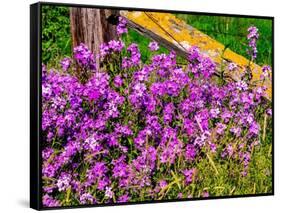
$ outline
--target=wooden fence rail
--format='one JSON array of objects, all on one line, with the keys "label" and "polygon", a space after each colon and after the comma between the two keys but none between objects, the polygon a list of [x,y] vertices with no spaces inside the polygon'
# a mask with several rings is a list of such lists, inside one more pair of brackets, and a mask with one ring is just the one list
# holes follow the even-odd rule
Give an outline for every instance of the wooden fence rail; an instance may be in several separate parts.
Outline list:
[{"label": "wooden fence rail", "polygon": [[[168,13],[149,12],[131,11],[124,11],[124,10],[119,13],[128,20],[129,27],[133,28],[140,33],[160,43],[168,49],[172,49],[182,56],[186,57],[188,50],[191,46],[197,46],[203,54],[208,55],[216,64],[218,68],[217,72],[220,72],[222,66],[226,68],[225,74],[231,77],[232,80],[239,81],[241,77],[241,75],[249,64],[252,71],[251,85],[258,86],[264,85],[267,86],[266,97],[271,101],[272,89],[271,81],[267,80],[263,82],[260,81],[260,75],[262,71],[261,67],[254,63],[249,63],[249,60],[227,48],[222,44],[183,21]],[[228,71],[228,63],[235,63],[238,67],[236,71]]]}]

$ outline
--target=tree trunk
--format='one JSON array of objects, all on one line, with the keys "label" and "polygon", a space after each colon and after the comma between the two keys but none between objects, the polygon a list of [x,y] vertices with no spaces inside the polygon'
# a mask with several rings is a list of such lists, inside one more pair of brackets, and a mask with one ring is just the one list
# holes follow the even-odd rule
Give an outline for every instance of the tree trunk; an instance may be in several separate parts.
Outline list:
[{"label": "tree trunk", "polygon": [[[70,9],[71,32],[72,36],[72,47],[78,46],[80,43],[84,43],[94,53],[95,57],[99,51],[100,45],[105,42],[107,42],[113,39],[117,39],[116,26],[114,26],[117,22],[117,17],[120,12],[113,10],[100,9],[84,8],[76,8],[74,7]],[[99,58],[97,61],[97,68],[99,68],[100,64]]]}]

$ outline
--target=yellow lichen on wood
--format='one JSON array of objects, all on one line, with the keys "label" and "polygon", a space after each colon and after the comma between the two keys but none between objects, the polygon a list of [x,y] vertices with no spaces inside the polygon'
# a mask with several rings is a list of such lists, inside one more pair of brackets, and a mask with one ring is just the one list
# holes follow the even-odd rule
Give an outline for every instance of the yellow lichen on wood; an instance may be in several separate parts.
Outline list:
[{"label": "yellow lichen on wood", "polygon": [[197,46],[203,54],[207,55],[216,63],[218,68],[220,68],[222,63],[226,64],[232,62],[238,66],[238,70],[235,72],[226,72],[235,80],[239,80],[239,76],[244,72],[246,67],[250,65],[252,72],[252,84],[258,86],[264,85],[268,87],[266,92],[267,98],[271,99],[272,91],[271,81],[269,80],[262,82],[259,81],[262,71],[260,66],[253,63],[249,63],[249,60],[242,56],[234,52],[229,49],[225,49],[224,45],[193,27],[189,25],[184,21],[177,18],[173,15],[168,13],[151,12],[129,11],[121,11],[121,15],[128,19],[130,25],[143,34],[150,37],[155,40],[161,42],[166,48],[173,49],[179,54],[184,55],[191,46]]}]

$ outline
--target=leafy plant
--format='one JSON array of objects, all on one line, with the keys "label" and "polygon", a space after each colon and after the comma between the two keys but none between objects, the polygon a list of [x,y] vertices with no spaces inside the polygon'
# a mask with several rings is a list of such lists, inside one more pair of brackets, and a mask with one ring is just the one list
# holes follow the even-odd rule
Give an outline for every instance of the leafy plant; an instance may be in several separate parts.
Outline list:
[{"label": "leafy plant", "polygon": [[64,56],[71,55],[71,42],[70,29],[69,8],[67,7],[49,6],[45,5],[42,8],[42,62],[51,66],[56,66],[60,58]]}]

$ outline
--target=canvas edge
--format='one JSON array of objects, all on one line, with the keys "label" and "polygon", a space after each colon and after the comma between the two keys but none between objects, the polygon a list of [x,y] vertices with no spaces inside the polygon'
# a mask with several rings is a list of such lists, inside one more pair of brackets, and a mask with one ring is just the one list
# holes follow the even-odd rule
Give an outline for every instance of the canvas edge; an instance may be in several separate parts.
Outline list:
[{"label": "canvas edge", "polygon": [[[148,204],[167,203],[172,202],[193,201],[236,198],[245,198],[265,196],[271,196],[275,195],[274,172],[274,94],[274,21],[275,23],[274,16],[264,16],[252,15],[232,14],[216,13],[204,12],[184,11],[161,9],[123,7],[104,5],[65,3],[49,2],[38,2],[30,5],[30,207],[37,210],[49,210],[66,209],[79,208],[100,207],[129,205]],[[41,135],[41,120],[42,112],[41,105],[42,107],[41,98],[41,76],[42,72],[41,59],[41,50],[42,52],[41,43],[41,7],[45,5],[75,7],[100,8],[109,9],[151,11],[168,13],[171,12],[187,14],[219,16],[226,16],[240,18],[245,18],[268,19],[272,21],[272,114],[273,119],[272,126],[273,131],[272,146],[272,192],[268,193],[227,196],[220,196],[204,198],[179,199],[173,200],[156,200],[137,202],[113,203],[107,204],[85,205],[66,206],[58,207],[43,207],[42,202],[42,192],[41,151],[40,143]]]},{"label": "canvas edge", "polygon": [[40,181],[41,177],[40,160],[40,133],[41,135],[40,126],[40,95],[41,65],[41,61],[40,57],[41,53],[40,22],[41,20],[40,16],[41,12],[40,7],[40,3],[37,3],[30,5],[30,208],[40,210],[42,206],[41,203],[41,185]]}]

